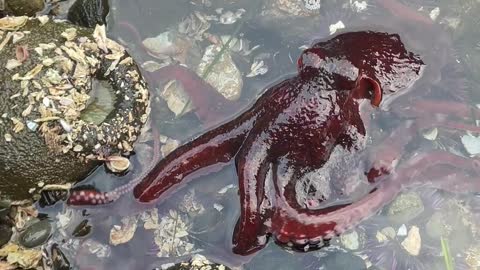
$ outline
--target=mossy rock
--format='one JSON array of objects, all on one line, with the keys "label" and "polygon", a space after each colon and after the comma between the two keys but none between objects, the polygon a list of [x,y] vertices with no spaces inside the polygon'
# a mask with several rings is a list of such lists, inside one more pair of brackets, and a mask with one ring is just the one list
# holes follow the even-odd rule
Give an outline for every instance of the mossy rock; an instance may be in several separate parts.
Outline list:
[{"label": "mossy rock", "polygon": [[[15,200],[31,198],[29,190],[38,186],[40,182],[44,184],[60,184],[82,180],[97,165],[102,158],[112,155],[128,155],[148,115],[149,107],[146,85],[135,63],[120,45],[102,35],[102,28],[92,29],[79,27],[63,21],[50,20],[41,22],[37,19],[16,17],[9,20],[25,21],[13,27],[17,30],[4,31],[1,40],[10,39],[0,51],[0,116],[0,197]],[[95,80],[104,80],[109,82],[114,98],[113,110],[106,114],[104,121],[100,123],[86,122],[82,117],[91,102],[92,84]],[[0,21],[0,26],[9,24],[4,22]]]}]

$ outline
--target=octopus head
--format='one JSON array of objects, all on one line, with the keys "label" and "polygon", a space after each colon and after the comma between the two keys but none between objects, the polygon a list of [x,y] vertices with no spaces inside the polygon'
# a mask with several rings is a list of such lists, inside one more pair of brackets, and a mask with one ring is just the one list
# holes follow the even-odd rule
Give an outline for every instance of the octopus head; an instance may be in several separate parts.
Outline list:
[{"label": "octopus head", "polygon": [[[340,85],[343,89],[354,90],[356,96],[370,99],[373,106],[379,106],[385,96],[409,89],[422,75],[424,64],[418,55],[407,51],[398,34],[392,34],[368,31],[350,32],[341,34],[327,41],[319,42],[303,52],[297,63],[300,75],[329,74],[336,82],[339,77],[344,82]],[[347,85],[354,85],[348,89]]]}]

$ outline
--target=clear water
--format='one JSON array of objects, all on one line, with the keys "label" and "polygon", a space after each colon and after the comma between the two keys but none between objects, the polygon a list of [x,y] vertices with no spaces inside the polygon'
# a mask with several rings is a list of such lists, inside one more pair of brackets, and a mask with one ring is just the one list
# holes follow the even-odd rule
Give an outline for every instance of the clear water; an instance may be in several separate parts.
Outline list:
[{"label": "clear water", "polygon": [[[265,249],[250,257],[235,256],[231,251],[231,237],[239,212],[235,166],[230,165],[215,173],[199,177],[165,200],[148,207],[138,205],[131,194],[123,197],[117,202],[106,207],[71,208],[63,204],[41,210],[49,213],[57,223],[57,232],[50,241],[55,242],[64,241],[62,248],[79,269],[154,269],[173,263],[188,260],[190,255],[198,253],[231,268],[240,269],[366,269],[358,260],[375,269],[446,269],[440,238],[445,239],[454,260],[454,269],[473,269],[472,254],[480,257],[480,247],[477,243],[480,220],[480,199],[470,193],[456,194],[426,186],[406,189],[398,203],[408,204],[398,213],[392,205],[386,206],[382,212],[368,219],[347,234],[350,238],[344,236],[333,239],[330,247],[317,251],[299,253],[280,248],[271,241]],[[299,47],[330,37],[331,27],[341,21],[347,30],[383,30],[400,34],[403,41],[428,60],[432,69],[431,86],[455,90],[461,85],[469,95],[461,100],[474,105],[478,101],[478,88],[476,83],[479,73],[479,1],[430,0],[382,1],[323,0],[320,9],[310,16],[305,9],[295,13],[294,6],[304,7],[304,1],[284,0],[206,0],[178,1],[156,0],[117,0],[111,2],[112,10],[109,18],[108,33],[110,37],[123,43],[137,62],[162,61],[147,54],[127,24],[138,30],[142,39],[156,36],[166,31],[175,32],[179,24],[194,12],[218,17],[230,10],[245,9],[245,13],[232,24],[220,24],[213,20],[207,32],[216,35],[230,35],[238,29],[238,37],[250,42],[250,47],[261,45],[249,55],[231,53],[237,67],[241,70],[243,83],[239,104],[249,104],[269,85],[295,72],[297,58],[301,51]],[[176,118],[159,96],[166,78],[156,78],[149,81],[153,99],[152,125],[158,126],[161,134],[181,143],[207,130],[192,112]],[[111,175],[101,166],[81,185],[93,185],[101,190],[110,190],[131,180],[143,170],[150,159],[151,146],[147,137],[144,143],[139,143],[133,160],[133,169],[123,177]],[[407,150],[411,153],[439,148],[465,155],[465,148],[460,140],[465,131],[446,131],[439,129],[437,137],[432,141],[420,138]],[[110,234],[115,225],[121,225],[123,217],[129,217],[137,223],[135,234],[125,244],[110,245]],[[191,48],[182,60],[193,67],[198,61],[209,40],[189,40]],[[140,213],[146,210],[157,211],[160,219],[159,239],[156,244],[154,230],[146,230]],[[269,69],[266,74],[253,77],[246,77],[255,58],[264,60]],[[75,227],[85,218],[93,228],[88,236],[76,238],[70,236]],[[392,130],[388,116],[379,121],[379,129]],[[68,221],[62,224],[56,214],[65,215]],[[433,24],[427,23],[431,16],[435,18]],[[417,227],[420,237],[415,239]],[[217,8],[223,8],[219,15]]]}]

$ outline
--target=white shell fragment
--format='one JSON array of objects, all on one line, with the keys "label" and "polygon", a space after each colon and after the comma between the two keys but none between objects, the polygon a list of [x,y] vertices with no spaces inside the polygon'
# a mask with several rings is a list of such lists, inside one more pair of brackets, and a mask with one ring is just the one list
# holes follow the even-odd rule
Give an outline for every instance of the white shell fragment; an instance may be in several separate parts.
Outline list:
[{"label": "white shell fragment", "polygon": [[439,7],[435,7],[437,8],[432,9],[429,15],[432,20],[435,21],[438,17],[440,14],[440,9]]},{"label": "white shell fragment", "polygon": [[235,23],[238,19],[240,19],[245,12],[245,9],[240,9],[235,12],[230,11],[226,11],[226,12],[220,15],[219,22],[222,24],[231,24]]},{"label": "white shell fragment", "polygon": [[267,73],[268,71],[268,67],[265,65],[263,60],[259,60],[261,61],[256,61],[252,64],[250,73],[245,76],[248,77],[254,77],[259,75],[263,75]]},{"label": "white shell fragment", "polygon": [[467,134],[462,136],[461,139],[461,141],[464,146],[466,151],[472,156],[474,156],[480,154],[480,136],[478,137],[471,135],[473,134],[468,133]]},{"label": "white shell fragment", "polygon": [[27,16],[20,16],[16,17],[5,17],[1,19],[0,20],[0,30],[15,30],[23,26],[27,22],[28,18]]},{"label": "white shell fragment", "polygon": [[107,168],[111,171],[115,173],[118,173],[126,171],[130,166],[130,162],[128,158],[121,156],[108,156],[105,161]]},{"label": "white shell fragment", "polygon": [[49,17],[47,15],[43,15],[36,18],[40,21],[41,26],[42,25],[43,25],[49,21]]},{"label": "white shell fragment", "polygon": [[437,128],[433,128],[429,130],[427,130],[422,134],[424,138],[428,140],[433,141],[437,138],[438,134],[438,130]]},{"label": "white shell fragment", "polygon": [[68,41],[70,41],[74,40],[77,35],[77,31],[76,28],[69,28],[65,30],[61,35],[63,37]]},{"label": "white shell fragment", "polygon": [[397,232],[397,236],[406,236],[407,234],[407,228],[405,224],[402,224],[399,228]]},{"label": "white shell fragment", "polygon": [[115,245],[117,245],[126,243],[132,239],[137,228],[137,217],[135,216],[126,216],[128,217],[123,217],[121,220],[122,225],[114,225],[110,232],[110,244]]},{"label": "white shell fragment", "polygon": [[[240,72],[233,61],[229,52],[225,51],[206,76],[205,80],[227,99],[234,101],[240,98],[243,85],[242,77]],[[197,74],[202,77],[207,68],[209,68],[216,56],[221,51],[221,47],[217,45],[209,45],[206,49],[201,62],[197,68]]]},{"label": "white shell fragment", "polygon": [[332,24],[329,26],[330,35],[332,35],[336,32],[341,29],[344,29],[345,27],[344,23],[341,21],[336,22],[338,23]]},{"label": "white shell fragment", "polygon": [[167,103],[168,108],[174,113],[177,118],[188,112],[192,111],[193,107],[187,94],[184,90],[181,82],[174,80],[170,80],[164,87],[163,91],[160,95]]},{"label": "white shell fragment", "polygon": [[12,70],[22,65],[22,62],[21,62],[16,59],[9,59],[6,64],[5,68],[9,70]]},{"label": "white shell fragment", "polygon": [[150,37],[143,40],[142,43],[147,49],[156,54],[162,54],[166,55],[173,52],[175,50],[174,43],[174,36],[172,32],[168,31],[166,31],[154,37]]},{"label": "white shell fragment", "polygon": [[408,232],[408,234],[406,238],[401,243],[402,247],[410,254],[413,256],[418,256],[420,252],[421,248],[421,237],[418,226],[412,226]]},{"label": "white shell fragment", "polygon": [[357,12],[361,12],[367,9],[368,5],[366,1],[354,1],[350,0],[351,5],[352,9],[356,11]]},{"label": "white shell fragment", "polygon": [[170,210],[168,215],[163,216],[157,225],[154,232],[154,239],[155,243],[158,247],[157,257],[180,256],[189,254],[193,249],[194,245],[188,242],[187,236],[189,235],[187,226],[185,222],[180,215],[176,211]]},{"label": "white shell fragment", "polygon": [[172,139],[168,138],[164,145],[162,145],[160,149],[163,157],[165,157],[172,152],[177,148],[180,146],[180,142],[177,140]]},{"label": "white shell fragment", "polygon": [[314,10],[319,10],[321,6],[321,0],[304,0],[304,4],[306,9],[313,11]]},{"label": "white shell fragment", "polygon": [[25,37],[25,33],[21,32],[14,32],[12,38],[12,43],[15,44],[19,41]]}]

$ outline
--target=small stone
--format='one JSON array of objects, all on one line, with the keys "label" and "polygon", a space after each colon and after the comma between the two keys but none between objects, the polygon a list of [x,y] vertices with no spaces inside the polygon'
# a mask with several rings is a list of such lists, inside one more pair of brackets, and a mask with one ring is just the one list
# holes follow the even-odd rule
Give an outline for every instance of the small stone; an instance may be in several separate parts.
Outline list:
[{"label": "small stone", "polygon": [[9,242],[13,232],[11,227],[5,224],[0,224],[0,248],[2,247]]},{"label": "small stone", "polygon": [[412,226],[408,232],[408,234],[406,238],[401,243],[401,244],[408,253],[414,256],[418,256],[420,252],[421,246],[421,238],[419,230],[420,229],[416,226]]},{"label": "small stone", "polygon": [[424,207],[423,202],[419,195],[415,192],[406,192],[408,193],[403,193],[398,196],[388,207],[387,214],[390,221],[396,224],[403,224],[408,222],[416,217],[424,211]]},{"label": "small stone", "polygon": [[[243,85],[243,82],[241,74],[228,51],[222,53],[215,65],[211,69],[210,66],[218,53],[220,53],[221,47],[217,45],[212,45],[206,48],[200,64],[198,66],[196,71],[199,76],[204,77],[207,82],[211,85],[221,94],[227,99],[234,101],[240,98]],[[205,75],[204,73],[210,68],[210,72]]]},{"label": "small stone", "polygon": [[52,226],[48,220],[43,220],[34,223],[27,228],[25,230],[20,236],[19,241],[21,245],[27,248],[33,248],[41,245],[46,242],[51,235],[52,230]]}]

